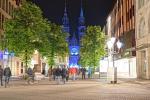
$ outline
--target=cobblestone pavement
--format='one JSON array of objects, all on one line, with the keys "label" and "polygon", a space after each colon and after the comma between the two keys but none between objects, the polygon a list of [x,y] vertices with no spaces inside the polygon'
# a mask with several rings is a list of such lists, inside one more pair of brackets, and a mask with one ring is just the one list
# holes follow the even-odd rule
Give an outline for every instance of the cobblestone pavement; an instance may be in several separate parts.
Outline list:
[{"label": "cobblestone pavement", "polygon": [[0,100],[150,100],[150,81],[126,81],[127,82],[121,81],[117,84],[109,84],[103,81],[91,80],[86,80],[84,81],[80,80],[74,81],[70,81],[64,85],[62,84],[57,86],[55,82],[50,82],[46,80],[42,80],[38,85],[37,83],[30,85],[28,85],[24,82],[26,81],[14,81],[7,87],[9,88],[0,87]]}]

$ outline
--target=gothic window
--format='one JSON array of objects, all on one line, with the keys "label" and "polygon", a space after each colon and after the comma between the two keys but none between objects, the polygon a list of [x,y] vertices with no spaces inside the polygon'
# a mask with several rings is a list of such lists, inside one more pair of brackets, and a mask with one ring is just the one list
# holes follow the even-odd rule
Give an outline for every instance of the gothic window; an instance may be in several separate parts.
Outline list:
[{"label": "gothic window", "polygon": [[144,18],[141,18],[139,25],[139,37],[142,37],[146,34],[145,31],[146,33],[145,28],[145,23]]},{"label": "gothic window", "polygon": [[138,0],[138,8],[140,9],[144,4],[144,0]]}]

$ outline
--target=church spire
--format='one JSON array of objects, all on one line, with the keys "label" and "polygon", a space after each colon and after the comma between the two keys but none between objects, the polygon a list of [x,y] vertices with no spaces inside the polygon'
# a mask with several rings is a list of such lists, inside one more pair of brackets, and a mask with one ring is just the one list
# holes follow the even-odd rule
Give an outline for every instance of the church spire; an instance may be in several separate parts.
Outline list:
[{"label": "church spire", "polygon": [[82,1],[82,0],[81,1],[81,7],[79,20],[79,25],[84,25],[84,18],[83,9],[82,4],[83,6]]},{"label": "church spire", "polygon": [[82,0],[81,1],[81,8],[80,13],[80,17],[84,17],[83,14],[82,2]]},{"label": "church spire", "polygon": [[83,12],[83,4],[82,0],[81,1],[81,6],[80,15],[78,21],[78,31],[79,41],[81,39],[84,34],[85,30],[85,20]]},{"label": "church spire", "polygon": [[66,13],[67,15],[66,4],[66,0],[65,1],[65,6],[64,13]]},{"label": "church spire", "polygon": [[62,19],[63,24],[63,28],[64,32],[70,33],[69,32],[69,19],[67,13],[67,9],[66,5],[67,7],[66,0],[65,1],[65,6],[64,11],[64,15]]}]

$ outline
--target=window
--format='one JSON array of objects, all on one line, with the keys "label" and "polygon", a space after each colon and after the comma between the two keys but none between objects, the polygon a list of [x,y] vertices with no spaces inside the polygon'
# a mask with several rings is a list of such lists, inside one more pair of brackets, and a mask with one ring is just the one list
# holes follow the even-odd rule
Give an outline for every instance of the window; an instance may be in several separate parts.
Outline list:
[{"label": "window", "polygon": [[148,24],[148,31],[150,34],[150,14],[149,12]]},{"label": "window", "polygon": [[9,9],[8,4],[8,0],[6,0],[6,11],[8,14],[8,7]]},{"label": "window", "polygon": [[5,0],[3,0],[2,7],[3,10],[5,10]]},{"label": "window", "polygon": [[135,9],[133,4],[132,9],[133,16],[135,16]]},{"label": "window", "polygon": [[139,25],[139,37],[143,37],[145,34],[145,23],[144,18],[141,18]]},{"label": "window", "polygon": [[2,30],[3,28],[3,24],[5,19],[3,14],[2,16],[2,23],[1,21],[2,25]]},{"label": "window", "polygon": [[2,15],[0,11],[0,29],[2,29]]},{"label": "window", "polygon": [[138,8],[140,9],[144,4],[144,0],[138,0]]},{"label": "window", "polygon": [[9,1],[8,8],[9,6],[9,11],[8,12],[10,16],[11,13],[11,3]]},{"label": "window", "polygon": [[2,8],[2,1],[4,0],[0,0],[0,8]]}]

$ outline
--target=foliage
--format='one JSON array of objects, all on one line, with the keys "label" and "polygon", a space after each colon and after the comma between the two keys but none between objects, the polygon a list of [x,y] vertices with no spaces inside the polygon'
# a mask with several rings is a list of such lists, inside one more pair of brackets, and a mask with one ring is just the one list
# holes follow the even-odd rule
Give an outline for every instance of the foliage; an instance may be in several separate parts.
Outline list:
[{"label": "foliage", "polygon": [[67,43],[65,39],[66,39],[66,35],[68,35],[62,31],[62,27],[53,23],[51,23],[50,26],[51,28],[50,33],[47,34],[47,36],[46,40],[49,40],[46,42],[44,42],[43,48],[42,46],[39,50],[42,55],[48,58],[49,62],[49,65],[55,65],[55,57],[58,56],[64,57],[64,56],[68,55],[68,47]]},{"label": "foliage", "polygon": [[7,40],[7,44],[5,48],[8,48],[8,50],[13,50],[17,56],[21,57],[27,64],[27,61],[29,61],[35,49],[38,49],[45,41],[46,34],[44,34],[50,30],[50,27],[47,21],[47,20],[42,17],[42,12],[39,7],[38,7],[34,4],[30,2],[26,2],[24,1],[21,7],[18,8],[14,10],[14,17],[11,19],[7,20],[4,24],[5,36],[5,40]]},{"label": "foliage", "polygon": [[82,45],[80,53],[81,56],[80,61],[81,66],[85,67],[89,67],[88,66],[95,68],[94,69],[98,66],[100,58],[104,56],[105,54],[105,48],[104,50],[105,42],[105,35],[102,31],[100,26],[88,26],[86,32],[81,41],[82,41]]},{"label": "foliage", "polygon": [[67,42],[65,41],[66,37],[66,32],[65,34],[62,30],[62,27],[53,23],[48,22],[47,20],[43,18],[41,9],[34,4],[30,2],[24,1],[22,5],[14,11],[14,18],[12,19],[7,20],[5,23],[5,39],[7,40],[7,44],[5,48],[8,48],[9,50],[13,50],[17,56],[21,57],[26,63],[27,64],[30,60],[35,50],[38,50],[43,57],[47,57],[50,65],[54,65],[55,63],[55,56],[60,55],[58,56],[63,56],[67,55],[68,49]]}]

